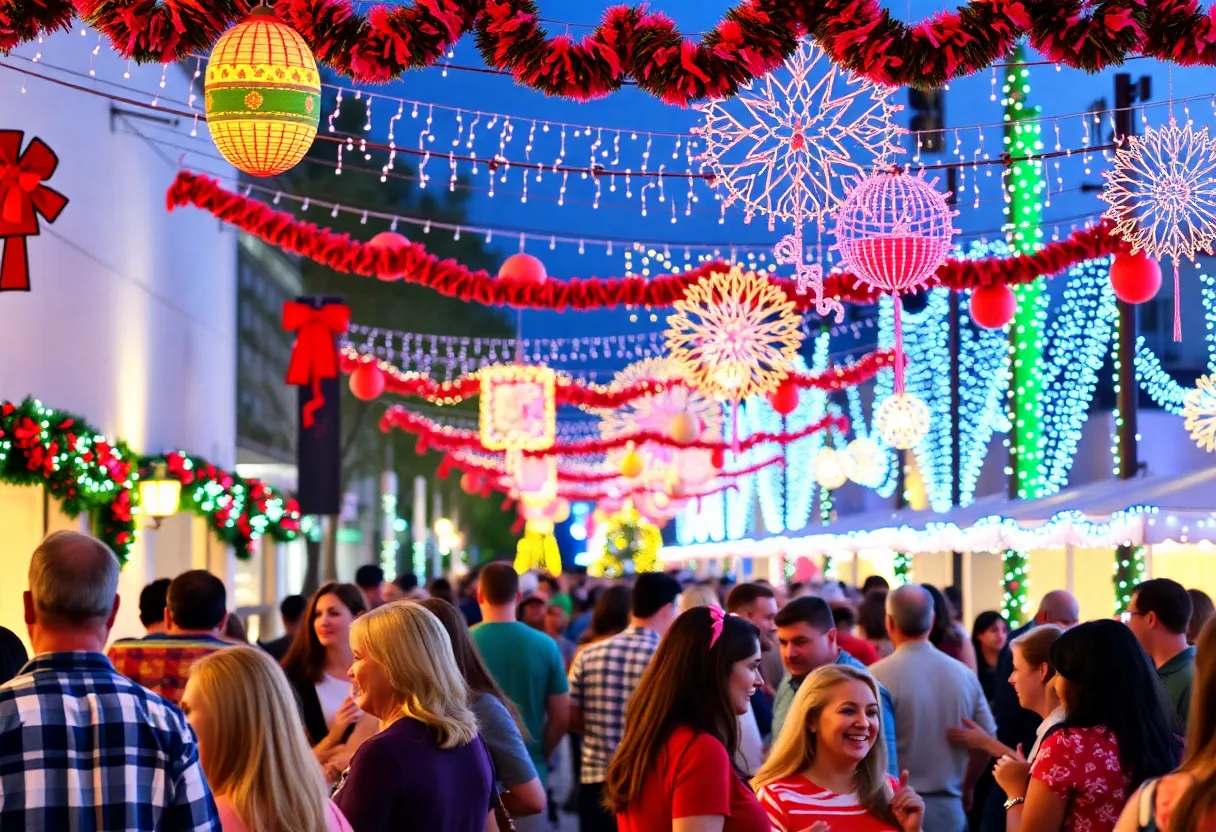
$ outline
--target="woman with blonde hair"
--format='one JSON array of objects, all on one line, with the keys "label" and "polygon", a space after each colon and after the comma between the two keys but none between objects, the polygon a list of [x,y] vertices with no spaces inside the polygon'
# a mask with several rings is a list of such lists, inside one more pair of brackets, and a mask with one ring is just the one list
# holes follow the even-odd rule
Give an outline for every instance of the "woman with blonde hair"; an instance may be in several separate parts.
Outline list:
[{"label": "woman with blonde hair", "polygon": [[227,832],[351,832],[351,827],[336,806],[327,799],[327,789],[320,766],[310,750],[289,684],[272,657],[251,647],[233,647],[207,655],[193,665],[180,703],[198,737],[200,762],[214,794],[222,827]]},{"label": "woman with blonde hair", "polygon": [[705,584],[696,584],[685,589],[680,598],[680,611],[684,612],[695,607],[712,606],[720,606],[721,604],[717,594],[713,587]]},{"label": "woman with blonde hair", "polygon": [[774,828],[792,832],[818,832],[825,829],[846,828],[855,832],[922,832],[925,804],[907,785],[907,772],[902,772],[898,781],[886,774],[887,766],[885,744],[878,741],[881,735],[881,710],[877,685],[869,672],[844,665],[828,665],[811,672],[801,685],[771,754],[752,782]]},{"label": "woman with blonde hair", "polygon": [[354,661],[350,670],[357,707],[381,720],[382,730],[359,747],[333,798],[357,832],[478,832],[496,828],[493,809],[499,805],[492,764],[470,704],[469,690],[457,664],[450,639],[439,618],[415,602],[403,601],[382,606],[354,620],[349,637]]}]

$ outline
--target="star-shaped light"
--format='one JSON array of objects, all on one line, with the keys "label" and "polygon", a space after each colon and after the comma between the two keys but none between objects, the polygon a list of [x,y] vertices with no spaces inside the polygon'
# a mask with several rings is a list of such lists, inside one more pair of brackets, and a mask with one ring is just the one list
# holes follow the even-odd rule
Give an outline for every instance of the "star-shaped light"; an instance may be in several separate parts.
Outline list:
[{"label": "star-shaped light", "polygon": [[1196,388],[1188,393],[1185,399],[1183,413],[1185,420],[1184,426],[1201,448],[1209,452],[1216,451],[1216,375],[1205,375],[1197,380]]}]

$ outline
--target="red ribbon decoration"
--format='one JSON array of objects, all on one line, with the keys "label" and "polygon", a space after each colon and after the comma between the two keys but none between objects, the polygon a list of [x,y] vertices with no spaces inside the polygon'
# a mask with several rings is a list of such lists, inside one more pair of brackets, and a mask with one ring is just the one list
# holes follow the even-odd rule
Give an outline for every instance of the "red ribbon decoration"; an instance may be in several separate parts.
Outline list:
[{"label": "red ribbon decoration", "polygon": [[50,223],[54,222],[68,203],[68,198],[42,183],[52,176],[58,165],[58,156],[40,139],[34,138],[22,153],[23,130],[0,130],[0,239],[4,240],[3,254],[0,258],[0,291],[30,291],[26,237],[40,235],[39,213]]},{"label": "red ribbon decoration", "polygon": [[329,304],[317,309],[304,303],[288,301],[283,306],[283,325],[285,330],[297,333],[286,378],[286,384],[298,386],[312,385],[312,399],[303,406],[303,427],[308,428],[315,424],[315,411],[325,404],[320,385],[322,379],[338,377],[337,335],[348,330],[351,309],[343,304]]}]

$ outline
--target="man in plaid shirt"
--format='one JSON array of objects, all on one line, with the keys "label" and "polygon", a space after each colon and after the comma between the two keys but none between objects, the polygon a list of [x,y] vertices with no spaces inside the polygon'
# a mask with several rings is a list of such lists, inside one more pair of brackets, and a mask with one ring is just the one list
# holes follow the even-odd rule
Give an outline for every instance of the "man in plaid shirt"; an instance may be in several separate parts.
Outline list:
[{"label": "man in plaid shirt", "polygon": [[632,591],[630,626],[619,634],[584,647],[577,653],[569,673],[571,713],[570,730],[582,734],[579,810],[580,832],[616,832],[616,819],[601,806],[606,769],[623,735],[626,704],[647,667],[662,635],[676,618],[681,585],[674,577],[660,573],[645,573],[638,576]]},{"label": "man in plaid shirt", "polygon": [[35,655],[17,677],[0,687],[0,830],[73,830],[77,832],[160,832],[218,832],[221,828],[213,798],[200,767],[196,740],[181,710],[117,673],[102,652],[118,610],[118,561],[109,548],[89,535],[65,531],[49,535],[32,555],[28,590],[24,595],[25,615]]}]

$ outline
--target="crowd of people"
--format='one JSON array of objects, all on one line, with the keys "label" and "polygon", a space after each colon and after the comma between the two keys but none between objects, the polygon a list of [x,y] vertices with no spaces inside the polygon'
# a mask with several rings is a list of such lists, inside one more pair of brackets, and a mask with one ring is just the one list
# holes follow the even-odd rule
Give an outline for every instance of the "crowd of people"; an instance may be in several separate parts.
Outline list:
[{"label": "crowd of people", "polygon": [[538,832],[554,828],[560,806],[551,788],[559,748],[569,744],[577,786],[567,803],[583,832],[813,832],[891,830],[902,832],[1211,832],[1216,829],[1216,623],[1208,596],[1163,578],[1139,583],[1122,618],[1081,621],[1077,601],[1062,589],[1044,594],[1031,621],[1015,629],[996,611],[981,611],[967,631],[957,590],[871,578],[861,587],[698,580],[684,573],[647,573],[616,581],[517,574],[509,563],[489,563],[456,587],[440,577],[424,587],[410,574],[388,581],[375,565],[360,568],[353,584],[331,583],[280,604],[285,636],[249,645],[220,579],[199,569],[147,585],[138,601],[143,638],[110,640],[119,605],[117,558],[102,542],[83,534],[57,531],[33,552],[24,603],[32,660],[17,636],[0,628],[0,830],[235,830],[239,832]]}]

